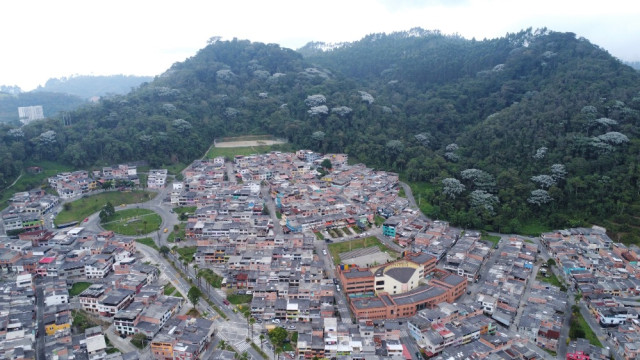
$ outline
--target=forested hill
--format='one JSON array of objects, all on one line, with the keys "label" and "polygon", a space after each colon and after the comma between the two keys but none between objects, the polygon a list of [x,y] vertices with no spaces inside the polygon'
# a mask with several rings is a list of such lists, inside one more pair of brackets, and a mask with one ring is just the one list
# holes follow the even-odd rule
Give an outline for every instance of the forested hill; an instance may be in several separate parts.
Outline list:
[{"label": "forested hill", "polygon": [[2,127],[0,153],[5,159],[0,170],[4,183],[15,177],[18,161],[30,157],[62,161],[78,167],[145,159],[155,166],[179,161],[186,163],[201,155],[215,137],[252,133],[266,133],[288,138],[295,146],[326,152],[345,152],[370,166],[400,172],[410,181],[421,181],[428,190],[428,215],[470,227],[516,232],[533,218],[554,227],[599,222],[616,230],[630,242],[640,237],[634,214],[639,212],[638,126],[640,106],[640,75],[587,40],[576,38],[574,34],[527,30],[498,39],[478,41],[417,29],[402,33],[370,35],[359,41],[320,52],[313,43],[297,52],[274,45],[240,41],[213,41],[191,58],[175,64],[162,75],[125,96],[108,97],[95,106],[82,108],[71,115],[72,126],[63,127],[60,121],[39,122],[19,130]]},{"label": "forested hill", "polygon": [[63,93],[77,96],[85,99],[89,99],[96,96],[102,96],[110,94],[125,94],[129,92],[134,88],[145,82],[151,81],[154,78],[146,76],[137,76],[115,75],[105,76],[83,75],[76,75],[71,77],[59,78],[52,78],[47,81],[44,86],[39,87],[33,92],[48,92]]}]

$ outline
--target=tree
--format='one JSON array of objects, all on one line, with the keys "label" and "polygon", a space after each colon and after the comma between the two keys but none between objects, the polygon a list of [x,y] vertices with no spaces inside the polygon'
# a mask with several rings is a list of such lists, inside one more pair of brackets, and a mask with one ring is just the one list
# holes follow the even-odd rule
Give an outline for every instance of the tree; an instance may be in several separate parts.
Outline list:
[{"label": "tree", "polygon": [[261,333],[259,337],[260,341],[261,349],[263,352],[263,345],[265,337],[264,334]]},{"label": "tree", "polygon": [[454,178],[446,178],[442,180],[443,188],[443,193],[452,199],[455,199],[457,195],[460,195],[465,189],[465,185],[458,180]]},{"label": "tree", "polygon": [[531,194],[527,201],[528,202],[532,204],[537,205],[539,206],[550,202],[554,199],[549,195],[548,191],[541,189],[537,189],[532,191],[531,190]]},{"label": "tree", "polygon": [[170,251],[170,249],[165,245],[164,245],[160,247],[159,251],[161,255],[166,256]]},{"label": "tree", "polygon": [[115,215],[115,209],[112,203],[111,202],[107,202],[99,214],[99,216],[102,222],[104,222],[111,218],[111,217]]},{"label": "tree", "polygon": [[552,258],[550,258],[547,260],[547,264],[549,267],[557,265],[556,264],[556,263],[554,259]]},{"label": "tree", "polygon": [[332,168],[332,164],[330,160],[325,158],[321,163],[321,165],[324,169],[331,170]]},{"label": "tree", "polygon": [[194,308],[195,308],[202,294],[200,290],[200,289],[195,286],[192,286],[189,290],[187,296],[189,300],[192,304]]},{"label": "tree", "polygon": [[287,338],[288,334],[286,330],[282,327],[278,327],[268,332],[268,334],[271,341],[276,348],[282,348],[284,342]]}]

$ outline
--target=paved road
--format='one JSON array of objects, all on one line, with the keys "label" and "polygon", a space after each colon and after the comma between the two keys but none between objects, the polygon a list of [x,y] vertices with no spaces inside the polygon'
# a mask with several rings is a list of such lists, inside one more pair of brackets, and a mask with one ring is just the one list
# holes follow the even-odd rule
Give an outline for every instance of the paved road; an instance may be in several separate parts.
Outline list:
[{"label": "paved road", "polygon": [[276,209],[275,202],[272,198],[268,186],[261,186],[261,196],[266,205],[268,210],[274,226],[273,230],[275,235],[283,234],[282,226],[280,225],[280,221],[276,215]]},{"label": "paved road", "polygon": [[[222,302],[224,295],[216,293],[214,289],[206,289],[202,288],[212,302],[228,316],[229,322],[219,318],[214,321],[222,339],[227,338],[233,346],[243,348],[241,352],[246,350],[254,359],[264,359],[261,355],[248,345],[237,340],[239,335],[244,340],[249,332],[246,320],[234,312]],[[161,216],[162,220],[160,229],[167,228],[172,230],[173,225],[180,223],[176,214],[171,212],[170,207],[164,200],[172,189],[168,187],[161,190],[155,198],[144,203],[132,204],[117,208],[117,210],[132,208],[141,208],[153,210]],[[175,288],[182,294],[185,299],[191,286],[186,279],[182,278],[166,259],[153,249],[138,242],[135,247],[150,259],[160,265],[160,269],[166,274]],[[99,224],[99,213],[90,216],[88,221],[80,224],[88,230],[98,232],[103,231]],[[160,230],[155,233],[148,234],[140,237],[152,237],[158,246],[170,245],[167,240],[169,234]],[[198,312],[210,314],[217,314],[206,302],[202,301],[197,304]],[[196,283],[195,274],[192,267],[181,269]],[[181,263],[174,255],[170,254],[177,267]],[[244,349],[245,345],[249,348]]]},{"label": "paved road", "polygon": [[[331,254],[328,250],[326,242],[318,239],[315,243],[316,252],[323,261],[325,272],[330,279],[334,279],[338,278]],[[343,288],[339,293],[337,290],[337,286],[334,286],[334,297],[339,315],[343,322],[348,323],[352,323],[351,315]],[[323,250],[327,252],[324,256]]]}]

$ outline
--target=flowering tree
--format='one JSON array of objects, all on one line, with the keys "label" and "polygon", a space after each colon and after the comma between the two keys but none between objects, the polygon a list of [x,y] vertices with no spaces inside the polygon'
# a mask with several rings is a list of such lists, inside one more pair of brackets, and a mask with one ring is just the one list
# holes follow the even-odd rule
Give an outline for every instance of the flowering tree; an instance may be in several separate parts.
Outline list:
[{"label": "flowering tree", "polygon": [[497,196],[489,193],[483,190],[474,190],[470,195],[470,204],[474,209],[482,211],[486,211],[493,216],[495,213],[494,206],[498,204],[499,200]]},{"label": "flowering tree", "polygon": [[305,100],[305,104],[309,107],[316,107],[322,105],[326,103],[326,98],[324,95],[320,94],[315,94],[317,95],[309,95]]},{"label": "flowering tree", "polygon": [[372,104],[375,101],[372,95],[364,91],[359,91],[360,97],[361,95],[361,100],[368,103],[368,104]]},{"label": "flowering tree", "polygon": [[172,126],[177,129],[176,130],[179,134],[184,134],[188,133],[192,129],[192,125],[187,121],[183,119],[176,119],[172,121]]},{"label": "flowering tree", "polygon": [[535,158],[533,159],[539,160],[543,159],[545,157],[548,150],[548,148],[546,147],[541,147],[537,149],[536,152],[533,157]]},{"label": "flowering tree", "polygon": [[629,142],[629,138],[625,135],[621,133],[617,132],[608,132],[608,133],[598,136],[597,139],[603,142],[614,145],[618,145]]},{"label": "flowering tree", "polygon": [[428,133],[420,133],[414,136],[414,138],[418,141],[424,146],[429,146],[433,138],[433,137],[430,133],[426,132]]},{"label": "flowering tree", "polygon": [[162,109],[165,113],[169,114],[175,111],[176,111],[176,107],[172,104],[170,103],[166,103],[162,105]]},{"label": "flowering tree", "polygon": [[548,191],[541,189],[538,189],[531,191],[530,197],[526,201],[530,203],[539,206],[550,202],[554,199],[549,195]]},{"label": "flowering tree", "polygon": [[531,180],[536,183],[542,188],[548,188],[556,184],[556,181],[552,176],[548,175],[539,175],[531,177]]},{"label": "flowering tree", "polygon": [[454,199],[464,191],[466,187],[458,180],[454,178],[446,178],[442,180],[443,188],[443,193],[452,199]]},{"label": "flowering tree", "polygon": [[321,105],[319,106],[315,106],[311,108],[308,112],[311,116],[324,115],[328,114],[329,112],[329,110],[327,106],[325,105]]},{"label": "flowering tree", "polygon": [[551,175],[556,181],[562,179],[566,178],[567,173],[565,165],[561,164],[553,164],[551,167],[551,171],[552,175]]},{"label": "flowering tree", "polygon": [[482,170],[471,168],[473,169],[466,169],[461,172],[461,177],[465,180],[469,180],[473,182],[474,186],[485,190],[495,186],[495,180],[492,175]]},{"label": "flowering tree", "polygon": [[447,145],[445,149],[448,152],[453,152],[458,150],[459,148],[459,146],[455,143],[450,143],[452,144]]},{"label": "flowering tree", "polygon": [[13,128],[15,129],[11,129],[6,133],[10,136],[14,138],[22,138],[24,137],[24,133],[21,129],[17,128]]},{"label": "flowering tree", "polygon": [[216,73],[216,77],[218,80],[225,81],[231,81],[235,79],[236,75],[231,70],[227,69],[221,69],[223,70],[218,70]]},{"label": "flowering tree", "polygon": [[344,106],[338,106],[340,107],[335,107],[331,109],[331,112],[337,114],[337,115],[342,117],[346,116],[352,112],[352,110],[350,107]]}]

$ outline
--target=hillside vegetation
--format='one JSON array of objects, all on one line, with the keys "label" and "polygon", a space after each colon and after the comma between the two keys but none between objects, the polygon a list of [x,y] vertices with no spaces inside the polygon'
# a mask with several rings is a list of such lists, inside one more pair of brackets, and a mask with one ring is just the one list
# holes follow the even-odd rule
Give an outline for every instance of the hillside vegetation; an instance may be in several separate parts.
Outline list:
[{"label": "hillside vegetation", "polygon": [[390,34],[374,34],[330,51],[320,51],[317,43],[306,46],[298,52],[274,45],[239,40],[221,41],[214,39],[194,56],[173,66],[153,81],[124,96],[112,96],[91,107],[84,107],[71,114],[72,124],[63,128],[61,121],[41,122],[18,129],[7,127],[0,129],[2,162],[0,166],[0,185],[8,183],[19,173],[20,162],[26,158],[61,161],[77,167],[145,159],[153,166],[190,161],[203,155],[215,138],[239,135],[268,134],[288,140],[292,146],[326,152],[344,152],[372,167],[399,172],[404,179],[427,187],[421,199],[430,217],[449,220],[460,226],[515,233],[530,228],[576,226],[598,223],[616,232],[613,236],[627,242],[640,241],[640,220],[634,216],[640,209],[640,174],[638,170],[640,105],[640,74],[576,34],[529,29],[497,39],[477,41],[420,29]]}]

